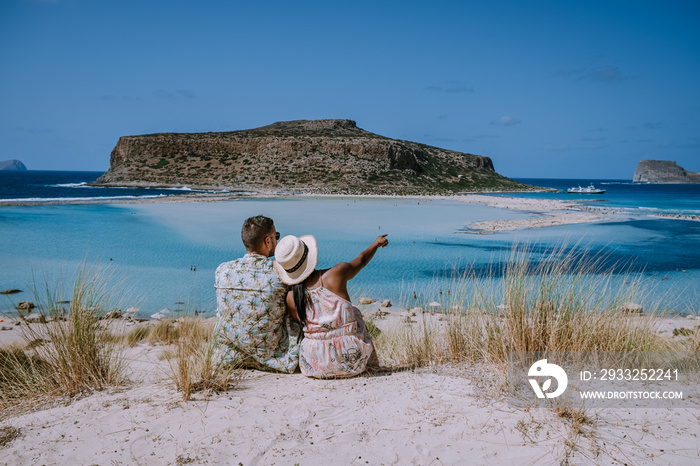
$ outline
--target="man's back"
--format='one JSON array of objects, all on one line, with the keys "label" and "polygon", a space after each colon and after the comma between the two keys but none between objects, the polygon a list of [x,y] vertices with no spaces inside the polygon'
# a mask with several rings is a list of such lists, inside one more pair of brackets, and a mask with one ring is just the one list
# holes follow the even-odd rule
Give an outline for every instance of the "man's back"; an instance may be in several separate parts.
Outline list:
[{"label": "man's back", "polygon": [[262,255],[248,252],[243,258],[221,264],[216,270],[217,320],[218,337],[226,358],[232,361],[242,361],[246,366],[292,373],[297,368],[299,347],[297,340],[299,330],[297,325],[292,325],[285,307],[286,286],[280,282],[273,268],[273,261]]}]

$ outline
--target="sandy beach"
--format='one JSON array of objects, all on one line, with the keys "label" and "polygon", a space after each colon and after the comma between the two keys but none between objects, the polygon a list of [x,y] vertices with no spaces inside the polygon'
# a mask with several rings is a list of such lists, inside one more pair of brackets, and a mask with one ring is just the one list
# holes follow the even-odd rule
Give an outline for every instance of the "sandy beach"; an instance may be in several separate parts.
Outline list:
[{"label": "sandy beach", "polygon": [[[587,422],[580,425],[550,409],[516,409],[495,388],[498,375],[486,366],[455,364],[335,380],[314,380],[297,373],[289,375],[244,370],[235,388],[220,394],[197,393],[191,401],[183,401],[170,378],[171,366],[162,356],[170,347],[141,343],[124,350],[129,382],[124,386],[62,400],[4,416],[0,424],[0,462],[7,464],[147,464],[170,465],[197,464],[327,464],[332,460],[342,464],[696,464],[700,457],[700,441],[697,436],[700,419],[699,400],[692,400],[689,409],[587,409]],[[667,318],[658,320],[658,331],[671,337],[672,329],[699,323],[695,319]],[[393,308],[387,318],[377,323],[382,327],[400,324],[401,310]],[[10,342],[17,330],[0,332],[0,346]]]},{"label": "sandy beach", "polygon": [[594,211],[584,210],[575,201],[567,202],[559,200],[548,199],[519,198],[503,196],[489,196],[473,194],[474,195],[456,197],[459,201],[470,203],[480,203],[499,208],[526,211],[532,213],[532,217],[510,220],[490,220],[473,224],[469,227],[472,232],[487,232],[504,231],[528,228],[540,228],[552,226],[609,221],[621,217],[608,209],[602,209]]}]

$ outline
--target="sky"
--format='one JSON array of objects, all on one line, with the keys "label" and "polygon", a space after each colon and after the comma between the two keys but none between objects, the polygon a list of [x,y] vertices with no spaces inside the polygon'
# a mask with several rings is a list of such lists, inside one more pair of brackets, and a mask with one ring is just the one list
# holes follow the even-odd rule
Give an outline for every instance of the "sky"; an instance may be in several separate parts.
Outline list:
[{"label": "sky", "polygon": [[108,170],[110,154],[120,136],[167,132],[232,131],[260,127],[277,121],[343,118],[355,120],[360,128],[380,135],[491,157],[497,172],[515,178],[631,179],[640,159],[674,160],[687,170],[700,172],[700,2],[664,0],[510,1],[321,1],[1,0],[0,5],[0,160],[19,159],[31,170]]}]

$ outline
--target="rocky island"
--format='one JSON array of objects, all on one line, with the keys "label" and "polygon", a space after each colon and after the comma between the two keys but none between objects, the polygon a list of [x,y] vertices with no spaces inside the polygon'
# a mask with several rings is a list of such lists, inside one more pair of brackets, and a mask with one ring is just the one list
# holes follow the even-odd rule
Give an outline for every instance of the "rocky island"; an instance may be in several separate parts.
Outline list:
[{"label": "rocky island", "polygon": [[27,169],[25,165],[19,160],[13,159],[14,160],[0,161],[0,170],[7,171],[26,171]]},{"label": "rocky island", "polygon": [[643,160],[637,166],[634,173],[633,182],[646,183],[664,183],[668,184],[679,183],[687,184],[688,183],[700,183],[700,173],[696,173],[687,171],[681,167],[674,161],[652,160]]},{"label": "rocky island", "polygon": [[538,189],[497,174],[489,157],[453,151],[412,142],[387,138],[361,129],[351,120],[300,120],[277,123],[254,129],[229,132],[191,133],[165,133],[121,137],[111,154],[109,170],[92,184],[98,186],[135,186],[168,187],[185,185],[196,188],[267,192],[295,191],[324,194],[454,194],[464,192],[519,191]]}]

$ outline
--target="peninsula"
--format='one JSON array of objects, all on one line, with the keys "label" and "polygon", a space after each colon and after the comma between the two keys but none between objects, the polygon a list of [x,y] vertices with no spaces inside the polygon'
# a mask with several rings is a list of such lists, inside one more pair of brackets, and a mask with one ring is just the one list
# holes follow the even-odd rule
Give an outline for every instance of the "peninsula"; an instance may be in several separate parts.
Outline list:
[{"label": "peninsula", "polygon": [[298,192],[320,194],[396,194],[403,195],[444,194],[449,195],[468,192],[523,191],[542,189],[514,181],[497,173],[489,157],[453,151],[412,142],[387,138],[361,129],[351,120],[299,120],[271,124],[260,128],[230,132],[204,133],[165,133],[121,137],[111,154],[110,169],[91,185],[98,186],[140,186],[159,187],[188,186],[193,188],[264,192]]},{"label": "peninsula", "polygon": [[677,183],[687,184],[692,183],[700,183],[700,173],[690,172],[681,167],[674,161],[652,160],[643,160],[637,166],[634,173],[633,182],[646,183],[672,184]]}]

